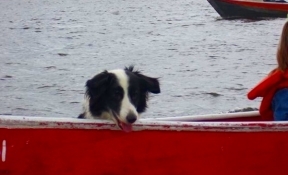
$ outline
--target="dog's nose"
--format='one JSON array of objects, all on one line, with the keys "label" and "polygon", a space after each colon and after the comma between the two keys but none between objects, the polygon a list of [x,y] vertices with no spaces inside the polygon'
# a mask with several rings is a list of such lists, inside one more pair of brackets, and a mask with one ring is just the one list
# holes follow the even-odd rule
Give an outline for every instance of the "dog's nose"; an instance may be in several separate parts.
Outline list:
[{"label": "dog's nose", "polygon": [[128,114],[128,116],[126,118],[127,121],[132,124],[133,123],[137,120],[137,117],[133,114],[129,113],[131,114]]}]

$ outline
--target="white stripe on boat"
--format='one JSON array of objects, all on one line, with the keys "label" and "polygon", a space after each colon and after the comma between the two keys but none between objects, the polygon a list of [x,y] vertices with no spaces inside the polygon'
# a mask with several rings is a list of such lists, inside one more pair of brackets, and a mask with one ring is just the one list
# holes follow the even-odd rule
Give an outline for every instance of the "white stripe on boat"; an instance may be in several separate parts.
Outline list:
[{"label": "white stripe on boat", "polygon": [[[257,112],[238,112],[240,113],[218,114],[198,115],[169,118],[145,119],[141,119],[133,124],[133,131],[152,130],[156,130],[169,131],[173,130],[182,131],[191,131],[234,132],[288,132],[288,121],[274,122],[276,121],[249,121],[241,122],[231,121],[233,122],[219,121],[208,122],[204,121],[196,121],[202,118],[202,120],[238,118],[239,117],[252,117],[260,114]],[[34,128],[43,129],[47,128],[64,129],[83,129],[106,130],[120,130],[113,121],[104,120],[98,119],[88,119],[66,118],[40,117],[18,116],[10,116],[0,115],[0,129],[15,129],[19,128],[24,129],[36,129]]]},{"label": "white stripe on boat", "polygon": [[2,162],[5,162],[6,158],[6,140],[3,140],[2,145]]}]

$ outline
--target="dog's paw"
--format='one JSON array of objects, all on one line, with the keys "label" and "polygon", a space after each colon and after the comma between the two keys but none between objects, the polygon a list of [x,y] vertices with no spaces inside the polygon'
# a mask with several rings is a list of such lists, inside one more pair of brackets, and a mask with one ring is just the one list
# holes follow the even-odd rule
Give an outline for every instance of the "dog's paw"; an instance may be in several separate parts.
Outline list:
[{"label": "dog's paw", "polygon": [[85,118],[85,114],[83,113],[82,113],[76,118],[84,119]]}]

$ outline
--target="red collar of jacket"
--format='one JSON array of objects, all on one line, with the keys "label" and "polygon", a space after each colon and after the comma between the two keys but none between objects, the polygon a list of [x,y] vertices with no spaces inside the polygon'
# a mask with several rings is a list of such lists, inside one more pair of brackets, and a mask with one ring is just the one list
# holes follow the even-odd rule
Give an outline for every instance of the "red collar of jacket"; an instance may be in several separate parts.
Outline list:
[{"label": "red collar of jacket", "polygon": [[260,105],[259,112],[261,116],[262,120],[273,120],[273,112],[271,107],[271,103],[275,93],[280,89],[284,88],[288,88],[288,69],[284,72],[280,71],[281,70],[277,70],[272,73],[266,77],[256,85],[253,89],[249,91],[247,95],[248,99],[253,100],[258,97],[263,97],[262,101]]}]

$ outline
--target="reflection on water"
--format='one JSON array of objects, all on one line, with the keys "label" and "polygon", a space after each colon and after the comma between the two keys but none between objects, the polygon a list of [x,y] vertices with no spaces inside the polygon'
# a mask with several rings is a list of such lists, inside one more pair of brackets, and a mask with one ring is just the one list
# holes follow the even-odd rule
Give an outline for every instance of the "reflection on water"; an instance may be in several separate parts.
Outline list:
[{"label": "reflection on water", "polygon": [[81,103],[83,98],[85,81],[104,69],[120,68],[132,64],[149,76],[160,77],[162,94],[151,96],[148,111],[142,116],[147,117],[158,117],[188,115],[226,112],[249,107],[253,108],[258,107],[259,101],[248,101],[246,97],[247,91],[268,72],[275,66],[275,54],[279,36],[285,19],[245,20],[222,20],[212,7],[205,1],[194,1],[182,0],[178,1],[166,0],[153,1],[149,0],[109,0],[105,1],[95,0],[74,1],[54,0],[44,1],[12,0],[1,2],[0,11],[0,26],[2,31],[0,35],[0,113],[4,114],[55,117],[76,117],[81,111]]}]

